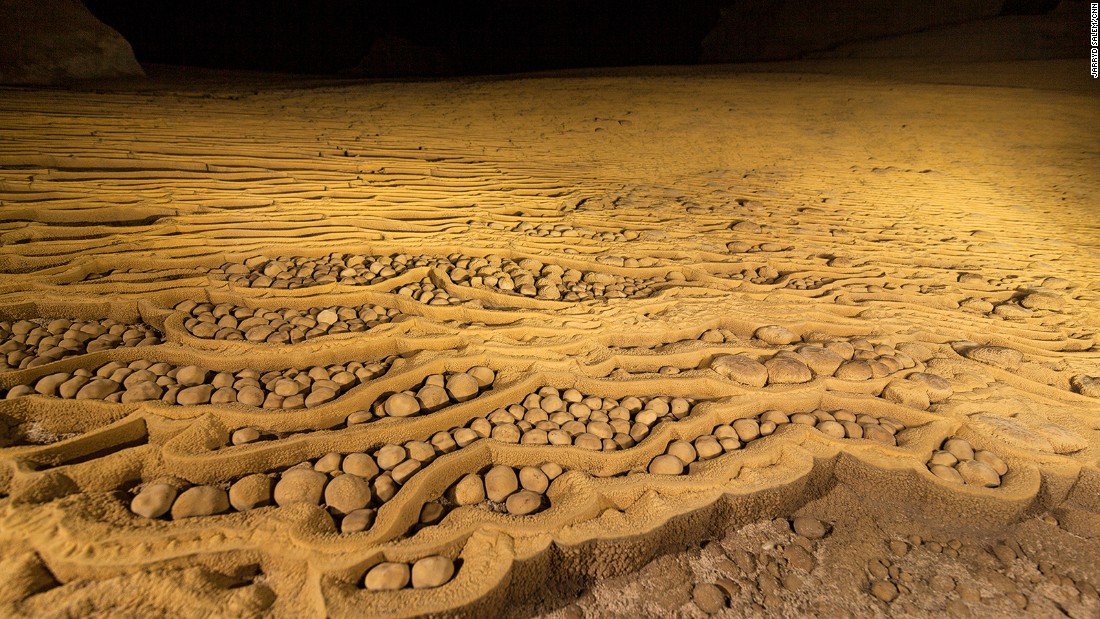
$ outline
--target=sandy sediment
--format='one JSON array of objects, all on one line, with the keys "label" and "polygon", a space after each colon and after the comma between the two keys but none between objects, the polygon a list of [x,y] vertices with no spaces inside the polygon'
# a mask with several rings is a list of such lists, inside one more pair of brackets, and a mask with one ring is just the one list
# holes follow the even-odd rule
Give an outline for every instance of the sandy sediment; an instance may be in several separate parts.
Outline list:
[{"label": "sandy sediment", "polygon": [[1100,361],[1095,169],[1081,154],[1096,145],[1080,128],[1098,120],[1088,91],[936,85],[922,78],[703,72],[396,84],[295,84],[254,90],[155,84],[142,92],[4,90],[0,99],[0,271],[0,572],[4,614],[151,612],[172,609],[243,616],[706,615],[1093,615],[1098,611]]}]

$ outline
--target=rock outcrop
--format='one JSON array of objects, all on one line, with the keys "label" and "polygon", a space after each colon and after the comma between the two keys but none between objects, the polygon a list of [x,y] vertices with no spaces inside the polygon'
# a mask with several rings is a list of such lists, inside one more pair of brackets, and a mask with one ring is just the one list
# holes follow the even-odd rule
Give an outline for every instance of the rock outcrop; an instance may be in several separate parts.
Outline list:
[{"label": "rock outcrop", "polygon": [[134,56],[131,46],[118,32],[101,22],[78,0],[0,0],[0,83],[45,85],[64,83],[72,80],[144,76],[144,72]]}]

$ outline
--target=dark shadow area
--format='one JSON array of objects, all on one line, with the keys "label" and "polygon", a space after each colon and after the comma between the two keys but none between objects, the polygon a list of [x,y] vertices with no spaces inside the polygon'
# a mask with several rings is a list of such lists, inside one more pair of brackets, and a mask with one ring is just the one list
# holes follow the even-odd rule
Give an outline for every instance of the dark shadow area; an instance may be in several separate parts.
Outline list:
[{"label": "dark shadow area", "polygon": [[688,0],[676,3],[653,0],[594,2],[586,0],[486,1],[473,3],[414,0],[402,2],[271,0],[243,0],[239,2],[200,0],[184,3],[165,0],[86,0],[89,10],[129,40],[140,62],[218,68],[322,74],[350,71],[371,55],[369,73],[388,75],[503,73],[579,67],[697,63],[701,42],[717,21],[722,0]]}]

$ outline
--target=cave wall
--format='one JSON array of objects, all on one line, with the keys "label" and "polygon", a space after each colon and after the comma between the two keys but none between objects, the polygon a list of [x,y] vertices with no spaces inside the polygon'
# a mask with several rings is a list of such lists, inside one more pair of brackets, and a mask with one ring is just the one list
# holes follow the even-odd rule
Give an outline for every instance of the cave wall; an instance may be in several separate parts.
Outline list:
[{"label": "cave wall", "polygon": [[800,58],[809,53],[829,50],[843,44],[924,30],[932,27],[994,16],[1001,12],[1005,0],[838,0],[831,2],[816,0],[737,0],[722,9],[719,23],[702,42],[701,61],[708,63],[767,61]]},{"label": "cave wall", "polygon": [[1043,14],[1027,5],[1017,10],[1007,11],[997,16],[941,26],[915,33],[899,35],[842,45],[826,51],[808,53],[805,58],[905,58],[927,60],[982,62],[1013,60],[1035,60],[1057,58],[1088,58],[1089,3],[1065,1]]},{"label": "cave wall", "polygon": [[128,42],[117,32],[101,22],[78,0],[0,0],[0,83],[45,85],[65,83],[73,80],[144,76]]}]

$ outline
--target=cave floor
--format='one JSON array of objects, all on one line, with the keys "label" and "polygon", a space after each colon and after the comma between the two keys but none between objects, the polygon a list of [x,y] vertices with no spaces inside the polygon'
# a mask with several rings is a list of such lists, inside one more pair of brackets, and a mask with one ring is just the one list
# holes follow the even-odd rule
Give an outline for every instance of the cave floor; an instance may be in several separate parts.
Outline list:
[{"label": "cave floor", "polygon": [[1100,105],[1083,61],[919,65],[890,61],[818,61],[729,67],[624,69],[437,81],[361,81],[149,68],[149,81],[86,84],[66,89],[0,88],[0,575],[0,614],[11,616],[146,615],[678,617],[733,616],[1098,616],[1100,578]]}]

